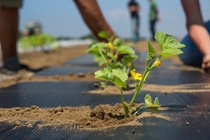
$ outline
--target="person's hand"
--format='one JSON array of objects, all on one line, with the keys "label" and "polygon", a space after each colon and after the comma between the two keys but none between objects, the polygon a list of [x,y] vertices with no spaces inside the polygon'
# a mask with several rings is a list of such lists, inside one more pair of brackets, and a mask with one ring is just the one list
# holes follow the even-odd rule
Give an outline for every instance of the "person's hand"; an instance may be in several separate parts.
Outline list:
[{"label": "person's hand", "polygon": [[208,54],[203,57],[203,61],[201,67],[206,71],[204,72],[210,73],[210,53]]}]

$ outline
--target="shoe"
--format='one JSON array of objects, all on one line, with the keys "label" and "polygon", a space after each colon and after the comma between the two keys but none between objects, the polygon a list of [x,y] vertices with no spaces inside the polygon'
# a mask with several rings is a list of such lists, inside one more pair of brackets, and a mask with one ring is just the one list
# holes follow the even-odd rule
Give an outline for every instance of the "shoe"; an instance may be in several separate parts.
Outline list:
[{"label": "shoe", "polygon": [[16,74],[16,72],[8,69],[4,67],[0,68],[0,81],[8,80],[11,79],[15,78]]},{"label": "shoe", "polygon": [[32,69],[26,65],[24,64],[18,64],[20,65],[16,65],[15,67],[13,66],[14,67],[6,66],[3,67],[11,71],[16,72],[21,71],[19,70],[24,70],[32,72],[37,72],[42,70],[46,68],[34,69]]},{"label": "shoe", "polygon": [[34,74],[34,72],[28,70],[23,68],[23,67],[17,71],[18,70],[11,70],[5,67],[1,67],[3,68],[0,68],[0,81],[11,80],[16,80],[14,79],[18,80],[26,78],[29,78],[33,76]]},{"label": "shoe", "polygon": [[49,67],[45,67],[37,69],[33,69],[27,66],[28,65],[20,64],[20,69],[18,70],[24,70],[32,72],[38,72],[43,70],[44,69],[48,68]]}]

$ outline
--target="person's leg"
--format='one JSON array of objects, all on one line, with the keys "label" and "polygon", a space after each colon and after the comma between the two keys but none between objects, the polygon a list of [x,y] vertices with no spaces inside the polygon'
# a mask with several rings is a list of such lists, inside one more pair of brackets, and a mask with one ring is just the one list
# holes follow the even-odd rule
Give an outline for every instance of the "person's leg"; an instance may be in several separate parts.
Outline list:
[{"label": "person's leg", "polygon": [[181,43],[185,45],[185,47],[181,49],[183,52],[184,53],[179,55],[179,56],[183,63],[187,65],[191,65],[193,66],[200,67],[201,65],[202,59],[203,57],[201,53],[194,43],[189,36],[188,34],[187,36],[186,36],[182,39]]},{"label": "person's leg", "polygon": [[[16,71],[20,68],[20,65],[18,59],[16,47],[17,42],[18,28],[18,8],[21,4],[23,2],[16,0],[13,5],[12,0],[7,0],[9,1],[3,0],[1,0],[0,3],[0,40],[2,51],[3,66],[7,68]],[[10,2],[12,3],[11,6],[9,2]]]},{"label": "person's leg", "polygon": [[131,17],[130,21],[131,19],[131,37],[134,42],[137,42],[139,39],[139,22],[138,18],[134,17]]},{"label": "person's leg", "polygon": [[78,8],[85,22],[89,28],[90,28],[93,33],[99,40],[103,41],[104,40],[97,36],[100,31],[107,31],[110,35],[111,36],[115,34],[105,19],[100,9],[96,0],[74,0],[74,1]]},{"label": "person's leg", "polygon": [[137,23],[137,29],[138,39],[140,39],[140,31],[139,33],[140,25],[140,18],[135,19],[138,21],[136,21]]},{"label": "person's leg", "polygon": [[13,8],[1,7],[0,10],[0,39],[2,51],[2,56],[3,62],[6,66],[8,62],[9,64],[10,62],[15,64],[18,63],[17,56],[16,45],[17,41],[18,29],[18,8]]},{"label": "person's leg", "polygon": [[150,20],[150,25],[151,39],[154,40],[156,39],[154,38],[155,36],[155,24],[156,20]]},{"label": "person's leg", "polygon": [[[193,66],[197,67],[201,67],[201,63],[202,63],[203,56],[199,49],[198,48],[188,35],[187,35],[182,39],[181,43],[185,45],[187,47],[183,48],[182,47],[183,54],[178,55],[184,64]],[[210,19],[209,21],[205,23],[205,25],[209,33],[210,33]]]},{"label": "person's leg", "polygon": [[149,28],[151,38],[150,36],[151,40],[152,38],[152,20],[150,20],[149,23]]},{"label": "person's leg", "polygon": [[133,17],[130,18],[131,24],[131,37],[134,42],[136,38],[135,29],[135,18]]}]

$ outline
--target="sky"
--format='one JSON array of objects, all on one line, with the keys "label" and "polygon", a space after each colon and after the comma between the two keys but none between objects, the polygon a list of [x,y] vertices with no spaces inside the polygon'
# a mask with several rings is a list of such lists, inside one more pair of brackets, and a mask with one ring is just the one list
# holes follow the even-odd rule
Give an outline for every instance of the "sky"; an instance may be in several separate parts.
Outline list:
[{"label": "sky", "polygon": [[[23,6],[20,10],[20,14],[19,29],[23,29],[25,23],[35,21],[39,21],[42,25],[44,33],[50,34],[56,37],[64,36],[65,37],[73,37],[77,38],[91,33],[90,29],[86,25],[81,16],[73,0],[25,0]],[[185,16],[181,5],[180,0],[156,0],[159,9],[160,15],[161,20],[157,24],[157,30],[162,31],[166,33],[171,34],[176,37],[181,38],[185,36],[187,32],[185,22]],[[99,5],[105,18],[112,28],[116,34],[120,37],[124,38],[128,38],[131,36],[130,25],[130,19],[127,4],[129,0],[98,0]],[[149,4],[148,0],[137,0],[141,8],[139,13],[141,17],[140,22],[140,36],[146,38],[150,37],[148,22],[149,21],[148,16]],[[200,0],[201,4],[202,11],[203,17],[205,21],[210,19],[210,10],[209,8],[210,4],[210,0]]]}]

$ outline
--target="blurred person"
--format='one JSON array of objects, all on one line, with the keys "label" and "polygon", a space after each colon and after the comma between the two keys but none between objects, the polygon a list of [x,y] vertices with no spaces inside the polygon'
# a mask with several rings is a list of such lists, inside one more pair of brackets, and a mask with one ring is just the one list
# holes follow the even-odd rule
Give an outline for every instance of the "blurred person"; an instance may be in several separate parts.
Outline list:
[{"label": "blurred person", "polygon": [[202,68],[203,69],[207,72],[209,72],[210,70],[210,19],[206,22],[204,22],[201,12],[199,0],[181,0],[182,5],[185,13],[186,19],[186,27],[188,31],[188,35],[185,36],[181,41],[182,44],[185,44],[186,47],[182,49],[184,53],[180,55],[179,56],[181,60],[182,60],[184,64]]},{"label": "blurred person", "polygon": [[25,36],[36,35],[41,33],[42,32],[42,28],[40,23],[38,22],[28,22],[30,23],[26,23],[23,32],[22,30],[22,35]]},{"label": "blurred person", "polygon": [[[0,0],[0,40],[2,51],[2,55],[3,67],[0,68],[0,77],[2,73],[3,74],[16,74],[17,71],[23,69],[27,69],[27,66],[20,64],[16,47],[17,42],[18,30],[19,14],[19,10],[22,6],[23,2],[22,0]],[[104,41],[98,35],[97,37],[98,32],[102,31],[106,31],[108,32],[110,36],[114,36],[114,32],[106,21],[100,9],[96,0],[74,0],[74,1],[80,12],[84,20],[87,25],[91,30],[96,37],[101,41]]]},{"label": "blurred person", "polygon": [[149,9],[149,27],[151,36],[151,40],[155,41],[153,40],[155,40],[154,35],[155,37],[156,28],[156,24],[159,19],[159,14],[158,16],[159,12],[156,2],[154,1],[156,0],[149,0],[150,4]]},{"label": "blurred person", "polygon": [[130,0],[128,3],[129,13],[130,11],[131,24],[131,28],[132,40],[135,42],[139,41],[140,36],[139,34],[139,30],[140,18],[139,13],[140,7],[138,3],[134,0]]}]

